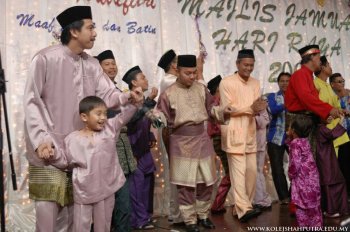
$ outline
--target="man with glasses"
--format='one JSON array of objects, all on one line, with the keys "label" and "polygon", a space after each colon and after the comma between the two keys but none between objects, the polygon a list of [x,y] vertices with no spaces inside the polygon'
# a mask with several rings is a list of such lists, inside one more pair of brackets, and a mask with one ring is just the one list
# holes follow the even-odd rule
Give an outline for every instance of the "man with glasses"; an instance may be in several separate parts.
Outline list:
[{"label": "man with glasses", "polygon": [[341,98],[345,96],[349,96],[350,94],[350,90],[345,88],[345,81],[341,74],[339,73],[335,73],[331,75],[329,79],[330,81],[331,86],[333,90],[339,98]]}]

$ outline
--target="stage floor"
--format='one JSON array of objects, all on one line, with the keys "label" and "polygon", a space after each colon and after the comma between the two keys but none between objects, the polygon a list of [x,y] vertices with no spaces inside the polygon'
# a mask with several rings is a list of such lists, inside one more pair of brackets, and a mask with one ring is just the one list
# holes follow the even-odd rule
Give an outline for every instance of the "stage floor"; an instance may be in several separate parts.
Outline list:
[{"label": "stage floor", "polygon": [[[251,220],[247,223],[240,223],[238,219],[232,216],[230,207],[226,207],[227,211],[224,215],[210,215],[210,218],[215,225],[216,225],[216,229],[211,230],[200,227],[200,231],[207,232],[235,232],[258,231],[264,231],[264,226],[267,232],[266,227],[270,227],[270,231],[281,231],[276,227],[289,227],[289,230],[285,229],[285,231],[292,231],[291,227],[296,227],[296,221],[295,217],[290,217],[288,210],[288,206],[284,205],[280,205],[279,203],[274,203],[271,210],[265,211],[260,215],[258,217]],[[158,217],[156,224],[156,229],[146,231],[157,231],[161,232],[165,231],[180,232],[185,231],[185,228],[180,226],[171,226],[168,222],[167,217]],[[330,229],[329,231],[337,231],[335,227],[339,226],[341,221],[348,217],[346,216],[344,217],[334,219],[324,218],[324,225]],[[139,230],[133,230],[136,231],[141,231]],[[255,228],[248,228],[253,227]]]}]

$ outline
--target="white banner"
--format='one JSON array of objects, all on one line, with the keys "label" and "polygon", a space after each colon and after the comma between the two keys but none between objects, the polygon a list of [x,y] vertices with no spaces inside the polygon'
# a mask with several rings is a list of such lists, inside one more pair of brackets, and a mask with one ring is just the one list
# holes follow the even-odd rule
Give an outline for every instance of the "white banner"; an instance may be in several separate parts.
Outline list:
[{"label": "white banner", "polygon": [[263,1],[241,0],[174,0],[170,1],[142,0],[94,0],[46,1],[42,0],[28,1],[21,0],[17,1],[6,1],[6,15],[4,19],[6,32],[5,44],[6,50],[6,71],[10,77],[18,76],[18,65],[22,67],[24,77],[31,57],[40,49],[57,42],[52,35],[52,31],[60,29],[54,17],[66,8],[75,5],[91,5],[93,13],[93,19],[96,24],[97,38],[94,48],[88,53],[95,55],[104,50],[111,49],[115,54],[119,66],[118,81],[129,68],[135,65],[139,65],[150,80],[151,85],[157,86],[162,72],[156,65],[162,53],[167,50],[172,48],[179,54],[191,53],[198,54],[199,50],[198,33],[194,19],[196,14],[200,16],[198,20],[203,41],[208,53],[205,69],[205,77],[207,81],[218,74],[225,76],[231,74],[236,70],[235,63],[237,51],[243,48],[253,48],[256,56],[256,66],[253,75],[262,81],[265,91],[276,89],[270,85],[281,71],[293,72],[296,68],[300,59],[297,49],[309,44],[319,44],[323,54],[329,55],[334,71],[342,73],[346,78],[349,74],[349,50],[350,42],[349,37],[350,21],[348,1],[313,0],[303,1],[287,1],[267,0]]},{"label": "white banner", "polygon": [[[65,0],[59,1],[37,0],[0,0],[0,44],[1,54],[7,80],[9,114],[15,161],[20,189],[17,193],[10,192],[6,195],[15,209],[28,203],[28,193],[26,187],[26,162],[24,157],[25,149],[23,135],[23,114],[22,99],[29,66],[32,57],[39,50],[57,42],[52,33],[60,29],[55,17],[66,8],[76,5],[88,5],[92,7],[93,19],[96,25],[97,37],[94,48],[87,52],[94,56],[106,49],[111,49],[115,55],[119,71],[116,81],[122,86],[121,77],[130,68],[138,64],[149,79],[150,86],[157,86],[164,71],[156,66],[160,57],[166,50],[173,49],[179,54],[199,54],[199,31],[202,36],[202,41],[208,54],[205,61],[204,73],[206,81],[219,74],[226,76],[236,71],[235,62],[238,50],[251,47],[255,51],[256,63],[253,76],[260,80],[265,93],[277,90],[277,84],[273,83],[281,71],[293,72],[299,66],[300,56],[296,50],[308,44],[319,44],[323,54],[327,54],[333,68],[333,72],[340,72],[347,81],[350,74],[349,66],[350,58],[350,5],[348,0],[311,0],[303,1],[281,0],[116,0]],[[15,225],[24,231],[26,219],[13,219],[20,214],[12,212],[10,207],[8,214]],[[197,14],[199,29],[197,31],[195,18]],[[8,190],[12,186],[7,184]]]}]

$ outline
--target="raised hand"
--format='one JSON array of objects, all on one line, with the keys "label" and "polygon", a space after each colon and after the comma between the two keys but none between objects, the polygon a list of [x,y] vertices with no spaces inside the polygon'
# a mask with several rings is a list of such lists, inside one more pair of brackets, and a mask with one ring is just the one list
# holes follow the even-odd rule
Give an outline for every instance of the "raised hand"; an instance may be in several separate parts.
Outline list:
[{"label": "raised hand", "polygon": [[143,104],[144,99],[143,96],[143,92],[141,87],[138,87],[134,89],[135,90],[130,91],[130,97],[131,103],[139,106]]},{"label": "raised hand", "polygon": [[149,98],[153,100],[154,100],[158,94],[158,89],[156,87],[152,87],[151,92],[149,95]]},{"label": "raised hand", "polygon": [[204,67],[203,69],[204,63],[204,56],[201,52],[197,58],[197,71],[198,75],[197,76],[197,80],[204,79],[203,76],[203,71]]}]

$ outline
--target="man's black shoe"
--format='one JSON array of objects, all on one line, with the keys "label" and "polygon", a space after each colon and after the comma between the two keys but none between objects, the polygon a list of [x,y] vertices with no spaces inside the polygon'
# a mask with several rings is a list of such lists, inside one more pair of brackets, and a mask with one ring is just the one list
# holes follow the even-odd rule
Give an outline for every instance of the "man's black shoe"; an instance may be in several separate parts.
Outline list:
[{"label": "man's black shoe", "polygon": [[244,223],[253,218],[259,215],[260,213],[261,215],[261,210],[257,209],[254,209],[247,211],[239,220]]},{"label": "man's black shoe", "polygon": [[211,209],[211,213],[215,215],[218,215],[226,213],[226,209],[224,207],[223,209],[217,210],[215,210]]},{"label": "man's black shoe", "polygon": [[257,216],[262,213],[262,210],[258,208],[253,209],[255,208],[252,209],[255,210],[257,214],[256,216]]},{"label": "man's black shoe", "polygon": [[209,218],[205,218],[207,219],[199,219],[199,225],[200,225],[208,229],[214,229],[215,227],[215,225],[211,222]]},{"label": "man's black shoe", "polygon": [[271,204],[267,206],[265,206],[258,204],[254,204],[253,207],[255,209],[260,209],[261,211],[270,210],[272,209],[272,205]]},{"label": "man's black shoe", "polygon": [[188,224],[190,225],[186,225],[186,232],[200,232],[200,231],[197,225],[195,224]]},{"label": "man's black shoe", "polygon": [[175,222],[177,223],[173,223],[170,225],[177,227],[183,227],[187,225],[183,222]]}]

